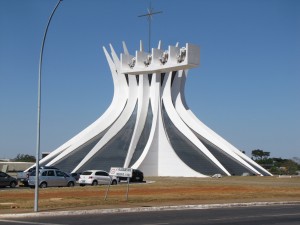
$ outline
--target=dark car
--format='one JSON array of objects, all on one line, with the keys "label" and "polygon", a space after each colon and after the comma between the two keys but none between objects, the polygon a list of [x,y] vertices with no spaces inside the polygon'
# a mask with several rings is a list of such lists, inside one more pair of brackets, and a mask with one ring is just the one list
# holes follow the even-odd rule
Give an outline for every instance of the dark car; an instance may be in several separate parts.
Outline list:
[{"label": "dark car", "polygon": [[14,188],[16,187],[18,183],[16,178],[12,177],[9,175],[3,172],[0,172],[0,186],[2,187],[11,186],[9,187]]},{"label": "dark car", "polygon": [[70,175],[75,178],[76,181],[78,181],[80,177],[81,173],[71,173]]},{"label": "dark car", "polygon": [[131,179],[129,180],[132,182],[143,182],[144,178],[144,175],[142,171],[135,169],[134,168]]},{"label": "dark car", "polygon": [[[135,169],[133,169],[132,173],[132,177],[130,178],[130,182],[143,182],[144,178],[144,175],[142,171]],[[122,180],[127,180],[127,178],[125,177],[119,177],[120,182]]]}]

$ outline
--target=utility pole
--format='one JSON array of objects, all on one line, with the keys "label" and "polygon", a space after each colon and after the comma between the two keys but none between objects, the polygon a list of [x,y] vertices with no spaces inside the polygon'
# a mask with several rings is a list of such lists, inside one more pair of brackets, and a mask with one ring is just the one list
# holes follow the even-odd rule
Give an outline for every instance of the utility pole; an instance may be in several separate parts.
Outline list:
[{"label": "utility pole", "polygon": [[41,110],[41,88],[42,72],[43,52],[48,29],[52,18],[55,12],[62,0],[59,0],[51,14],[48,20],[48,22],[44,33],[40,54],[39,67],[38,86],[38,101],[37,124],[37,135],[36,154],[36,165],[35,194],[34,207],[34,211],[36,212],[40,211],[38,209],[39,187],[39,169],[40,149],[40,138]]}]

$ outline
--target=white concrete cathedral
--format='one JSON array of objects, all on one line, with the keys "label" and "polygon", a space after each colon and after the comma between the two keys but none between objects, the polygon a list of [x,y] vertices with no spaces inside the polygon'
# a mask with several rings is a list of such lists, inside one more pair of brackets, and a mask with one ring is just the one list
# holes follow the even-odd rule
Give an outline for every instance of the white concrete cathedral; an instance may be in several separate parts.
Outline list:
[{"label": "white concrete cathedral", "polygon": [[272,175],[205,125],[194,115],[185,102],[184,90],[188,69],[198,66],[200,62],[200,48],[189,43],[182,47],[169,45],[168,50],[162,50],[160,41],[157,48],[153,48],[151,53],[144,52],[142,43],[140,43],[140,50],[135,52],[135,56],[130,55],[124,42],[123,43],[124,52],[119,58],[110,44],[110,55],[104,46],[103,48],[113,77],[114,89],[113,99],[110,106],[101,117],[88,127],[52,152],[45,158],[40,161],[40,165],[55,166],[67,172],[81,172],[88,169],[103,169],[109,171],[110,167],[129,167],[142,170],[146,176],[167,176],[204,177],[216,174],[221,174],[226,176],[239,175],[246,173],[253,175]]}]

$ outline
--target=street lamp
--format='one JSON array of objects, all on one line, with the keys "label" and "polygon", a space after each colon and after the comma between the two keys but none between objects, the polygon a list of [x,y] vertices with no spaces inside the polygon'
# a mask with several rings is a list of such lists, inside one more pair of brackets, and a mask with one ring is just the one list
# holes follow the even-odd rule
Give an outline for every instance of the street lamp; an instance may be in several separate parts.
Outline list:
[{"label": "street lamp", "polygon": [[37,127],[37,136],[36,155],[36,171],[35,190],[34,210],[34,211],[38,213],[38,206],[39,186],[39,168],[40,148],[40,131],[41,105],[41,86],[42,70],[43,54],[44,46],[48,29],[52,18],[55,12],[59,5],[62,0],[59,0],[51,14],[48,20],[48,22],[44,33],[40,54],[39,67],[38,86],[38,98]]}]

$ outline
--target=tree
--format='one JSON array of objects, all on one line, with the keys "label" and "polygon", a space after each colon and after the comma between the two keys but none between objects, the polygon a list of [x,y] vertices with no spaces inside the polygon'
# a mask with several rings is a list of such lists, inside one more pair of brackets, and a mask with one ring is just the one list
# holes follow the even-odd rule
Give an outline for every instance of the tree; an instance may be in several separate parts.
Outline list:
[{"label": "tree", "polygon": [[270,152],[266,152],[262,150],[258,149],[252,151],[252,156],[255,157],[256,160],[259,160],[268,159],[269,155],[270,157]]},{"label": "tree", "polygon": [[262,150],[258,149],[252,151],[252,159],[262,166],[266,169],[267,169],[273,174],[277,174],[281,175],[283,174],[292,175],[297,174],[297,171],[300,171],[300,158],[298,157],[293,157],[293,159],[272,158],[268,158],[270,157],[270,152],[266,152]]},{"label": "tree", "polygon": [[265,154],[266,153],[262,150],[258,149],[252,151],[252,156],[255,157],[256,160],[261,160]]},{"label": "tree", "polygon": [[270,156],[270,152],[263,152],[263,158],[266,159]]},{"label": "tree", "polygon": [[26,154],[18,154],[16,158],[14,158],[14,161],[19,162],[35,162],[36,160],[35,156],[33,156]]},{"label": "tree", "polygon": [[300,157],[293,157],[292,160],[298,164],[300,164]]},{"label": "tree", "polygon": [[291,175],[297,174],[296,173],[296,172],[298,169],[299,165],[295,162],[292,160],[288,160],[290,159],[286,160],[285,161],[281,166],[282,167],[286,168],[285,169],[286,174]]}]

